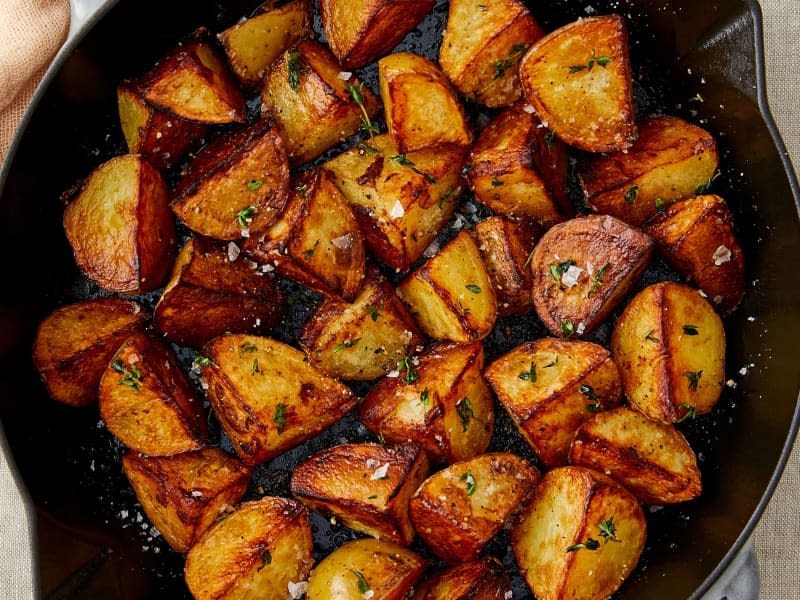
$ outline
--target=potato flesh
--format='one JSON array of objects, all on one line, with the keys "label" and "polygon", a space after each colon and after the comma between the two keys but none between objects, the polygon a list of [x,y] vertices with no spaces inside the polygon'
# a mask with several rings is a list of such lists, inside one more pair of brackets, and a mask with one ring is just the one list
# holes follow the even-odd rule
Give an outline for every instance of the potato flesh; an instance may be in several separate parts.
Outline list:
[{"label": "potato flesh", "polygon": [[466,562],[436,573],[420,584],[415,586],[415,593],[410,600],[506,600],[512,597],[511,581],[500,563],[492,557],[486,557],[477,560]]}]

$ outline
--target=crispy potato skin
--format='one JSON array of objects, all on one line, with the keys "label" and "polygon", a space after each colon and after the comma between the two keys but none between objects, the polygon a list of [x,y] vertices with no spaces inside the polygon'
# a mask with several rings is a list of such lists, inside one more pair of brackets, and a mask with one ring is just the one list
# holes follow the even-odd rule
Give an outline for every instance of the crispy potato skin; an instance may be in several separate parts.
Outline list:
[{"label": "crispy potato skin", "polygon": [[425,480],[411,499],[409,506],[410,514],[419,535],[439,557],[451,564],[476,559],[485,545],[500,529],[511,514],[525,499],[539,478],[538,470],[516,455],[505,453],[487,453],[445,468]]},{"label": "crispy potato skin", "polygon": [[323,28],[331,50],[344,68],[352,69],[364,66],[385,54],[400,42],[409,32],[415,28],[432,9],[434,5],[434,0],[321,0],[320,7]]},{"label": "crispy potato skin", "polygon": [[733,217],[724,200],[717,195],[703,195],[670,206],[647,225],[643,230],[654,239],[659,249],[671,265],[706,293],[715,309],[724,317],[734,311],[743,298],[745,286],[745,268],[743,252],[733,232]]},{"label": "crispy potato skin", "polygon": [[500,563],[493,557],[487,556],[476,560],[462,563],[453,567],[438,572],[421,583],[415,586],[415,592],[410,600],[506,600],[512,597],[511,581]]},{"label": "crispy potato skin", "polygon": [[702,488],[701,479],[695,454],[683,436],[674,426],[654,420],[628,407],[620,407],[611,411],[598,413],[578,429],[570,450],[570,464],[602,471],[634,494],[641,503],[661,505],[687,501],[700,496]]},{"label": "crispy potato skin", "polygon": [[79,302],[56,309],[39,324],[33,347],[33,361],[51,397],[60,402],[73,406],[88,406],[97,400],[100,380],[111,359],[123,341],[135,332],[143,329],[148,314],[135,302],[112,298],[100,298]]},{"label": "crispy potato skin", "polygon": [[310,520],[304,506],[294,500],[267,496],[257,500],[244,503],[228,516],[206,531],[188,553],[185,568],[185,580],[193,596],[198,600],[242,600],[254,598],[266,598],[278,600],[291,600],[288,584],[307,580],[314,561]]},{"label": "crispy potato skin", "polygon": [[[526,99],[534,106],[538,115],[567,144],[591,152],[606,152],[626,149],[635,141],[638,134],[635,120],[627,28],[621,15],[605,15],[582,19],[565,25],[537,41],[526,53],[519,66],[519,74]],[[610,59],[604,66],[597,58]],[[588,62],[595,59],[591,69]]]},{"label": "crispy potato skin", "polygon": [[[710,304],[694,288],[670,282],[663,282],[645,288],[631,300],[618,320],[612,333],[611,346],[612,356],[619,367],[625,392],[631,406],[653,418],[667,422],[681,421],[691,409],[698,414],[708,413],[719,399],[725,379],[725,334],[721,319]],[[685,327],[694,328],[696,335],[687,331]]]},{"label": "crispy potato skin", "polygon": [[237,504],[246,490],[251,474],[240,462],[217,448],[206,447],[199,450],[168,457],[151,457],[129,450],[122,458],[123,470],[148,518],[169,543],[177,552],[185,554],[201,534],[212,525],[227,508]]},{"label": "crispy potato skin", "polygon": [[[610,216],[595,215],[573,219],[555,226],[544,234],[535,248],[531,261],[533,276],[534,302],[537,313],[548,329],[556,336],[585,336],[598,325],[619,305],[647,268],[653,253],[654,242],[643,233]],[[571,272],[560,269],[558,265],[565,265],[572,261],[575,275],[569,280]]]}]

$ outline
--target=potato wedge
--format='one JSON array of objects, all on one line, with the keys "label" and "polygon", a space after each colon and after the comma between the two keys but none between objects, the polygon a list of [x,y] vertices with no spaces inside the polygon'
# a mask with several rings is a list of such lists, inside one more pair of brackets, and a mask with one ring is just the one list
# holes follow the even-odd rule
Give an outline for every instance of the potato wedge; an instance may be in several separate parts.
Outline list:
[{"label": "potato wedge", "polygon": [[533,105],[542,121],[567,144],[591,152],[608,152],[627,149],[637,138],[627,31],[624,18],[614,14],[581,19],[559,28],[538,41],[527,52],[519,65],[519,75],[526,99]]},{"label": "potato wedge", "polygon": [[155,290],[163,284],[175,254],[176,239],[174,221],[169,210],[166,186],[159,172],[144,159],[136,155],[117,156],[98,167],[78,188],[63,214],[63,225],[78,267],[91,279],[107,291],[134,294]]},{"label": "potato wedge", "polygon": [[301,40],[311,35],[311,5],[309,0],[292,0],[281,5],[273,1],[264,2],[253,15],[216,35],[225,50],[231,69],[244,88],[255,89],[261,85],[267,70],[279,55]]},{"label": "potato wedge", "polygon": [[199,449],[204,445],[207,436],[206,415],[201,402],[195,395],[191,382],[178,363],[173,353],[165,343],[139,331],[125,340],[104,372],[99,386],[99,404],[100,414],[108,430],[130,449],[152,456],[167,456]]},{"label": "potato wedge", "polygon": [[263,119],[251,127],[233,131],[218,138],[198,153],[184,173],[175,190],[171,204],[172,211],[192,230],[206,236],[226,241],[260,233],[277,220],[287,202],[289,182],[289,169],[285,147],[281,133],[274,121]]},{"label": "potato wedge", "polygon": [[651,419],[639,412],[627,407],[620,407],[610,411],[596,414],[578,429],[570,450],[570,463],[603,472],[635,495],[641,503],[663,505],[691,500],[699,496],[702,488],[701,479],[695,454],[681,433],[672,425]]},{"label": "potato wedge", "polygon": [[326,38],[334,55],[345,68],[352,69],[365,66],[385,54],[395,46],[424,19],[434,6],[434,0],[320,0],[320,8],[322,23]]},{"label": "potato wedge", "polygon": [[331,299],[326,300],[310,317],[305,326],[299,340],[313,364],[333,375],[345,380],[372,380],[394,369],[398,361],[413,353],[415,348],[423,343],[423,339],[413,319],[389,282],[373,271],[358,297],[350,304]]},{"label": "potato wedge", "polygon": [[476,102],[489,107],[497,107],[511,104],[522,96],[522,90],[518,75],[519,62],[529,47],[545,34],[523,3],[517,0],[503,0],[488,2],[479,11],[471,0],[450,0],[447,26],[444,32],[439,54],[439,62],[443,71],[459,91]]},{"label": "potato wedge", "polygon": [[298,502],[286,498],[264,497],[258,500],[244,503],[232,513],[206,531],[188,553],[185,566],[185,581],[195,599],[202,600],[265,598],[280,600],[293,600],[299,596],[291,591],[307,579],[314,561],[310,520],[306,509]]},{"label": "potato wedge", "polygon": [[663,210],[668,203],[695,196],[697,187],[705,185],[714,175],[719,161],[715,140],[707,131],[676,117],[657,115],[642,120],[638,125],[639,137],[629,149],[590,157],[581,166],[580,180],[586,204],[599,213],[609,214],[635,226],[643,224]]},{"label": "potato wedge", "polygon": [[535,248],[531,261],[533,276],[534,302],[537,313],[547,328],[555,335],[566,338],[585,336],[604,320],[622,301],[641,277],[651,260],[654,244],[650,238],[639,231],[610,216],[595,215],[573,219],[555,226],[545,233]]},{"label": "potato wedge", "polygon": [[285,306],[283,295],[274,276],[257,268],[256,264],[243,259],[231,261],[227,252],[205,238],[193,237],[186,242],[180,252],[171,277],[155,307],[153,325],[168,338],[181,345],[199,347],[211,339],[227,332],[265,334],[279,322],[284,313]]},{"label": "potato wedge", "polygon": [[223,429],[230,439],[235,450],[245,465],[252,466],[262,463],[312,437],[344,416],[356,406],[358,399],[348,388],[310,364],[302,352],[270,338],[236,334],[216,338],[205,345],[204,353],[210,364],[203,366],[203,378],[208,386],[207,396]]},{"label": "potato wedge", "polygon": [[359,416],[366,427],[392,443],[416,442],[425,449],[432,461],[454,462],[471,458],[485,451],[494,432],[494,403],[489,390],[482,376],[484,358],[482,343],[459,344],[444,342],[433,345],[416,358],[406,358],[399,363],[396,370],[380,381],[366,396],[361,406]]},{"label": "potato wedge", "polygon": [[480,559],[463,563],[436,573],[421,583],[415,585],[415,592],[410,600],[507,600],[513,597],[511,582],[507,574],[498,560],[492,557],[487,556]]},{"label": "potato wedge", "polygon": [[114,298],[99,298],[79,302],[58,308],[49,315],[39,324],[33,347],[33,361],[50,396],[57,401],[73,406],[88,406],[97,400],[100,381],[106,368],[122,342],[135,332],[143,330],[147,314],[137,303]]},{"label": "potato wedge", "polygon": [[394,146],[401,155],[436,147],[453,145],[464,148],[472,143],[472,135],[460,100],[442,71],[433,63],[426,58],[409,52],[397,52],[381,59],[378,63],[379,83],[388,131]]},{"label": "potato wedge", "polygon": [[307,600],[358,600],[366,597],[384,600],[402,600],[427,568],[429,562],[406,548],[390,542],[365,538],[346,543],[322,560],[312,571],[306,595]]},{"label": "potato wedge", "polygon": [[238,461],[217,448],[206,447],[199,450],[168,457],[151,457],[129,450],[122,458],[123,470],[136,494],[137,498],[148,518],[173,549],[180,553],[185,554],[201,534],[217,520],[225,517],[229,508],[237,504],[243,495],[250,480],[251,472]]},{"label": "potato wedge", "polygon": [[305,40],[285,52],[274,62],[265,79],[262,95],[262,113],[272,115],[282,127],[290,163],[296,166],[312,160],[356,132],[379,112],[379,102],[373,92],[352,75],[346,80],[341,77],[342,69],[328,49],[316,41]]},{"label": "potato wedge", "polygon": [[327,517],[334,515],[346,526],[376,538],[404,545],[410,544],[415,534],[409,515],[409,499],[429,473],[429,463],[424,451],[417,445],[409,443],[394,447],[389,447],[373,443],[339,445],[316,453],[299,464],[291,475],[291,493],[311,509]]},{"label": "potato wedge", "polygon": [[497,307],[493,287],[477,246],[468,232],[463,230],[433,257],[407,277],[397,286],[397,293],[408,306],[423,332],[436,339],[446,339],[461,342],[483,339],[491,331],[497,316]]},{"label": "potato wedge", "polygon": [[698,291],[687,286],[670,282],[662,282],[645,288],[631,300],[617,321],[612,333],[611,346],[612,355],[620,370],[624,391],[631,405],[652,418],[668,422],[675,422],[709,412],[719,399],[725,381],[725,334],[720,317]]},{"label": "potato wedge", "polygon": [[646,521],[640,505],[630,493],[607,477],[581,467],[560,467],[545,474],[511,532],[511,544],[518,566],[528,585],[539,600],[593,600],[610,596],[634,569],[643,549],[646,533]]},{"label": "potato wedge", "polygon": [[485,454],[447,467],[425,480],[411,499],[409,505],[410,516],[419,535],[440,558],[451,564],[476,559],[485,545],[502,527],[509,517],[527,497],[539,478],[539,471],[523,459],[513,454],[496,452]]},{"label": "potato wedge", "polygon": [[743,252],[733,232],[733,217],[724,200],[717,195],[703,195],[670,206],[645,227],[644,231],[654,239],[659,249],[671,265],[706,294],[717,311],[723,316],[730,314],[740,304],[745,288],[745,273]]},{"label": "potato wedge", "polygon": [[543,338],[520,346],[500,357],[486,368],[485,377],[523,436],[548,468],[566,464],[570,445],[577,429],[596,412],[614,407],[620,402],[622,389],[619,371],[606,348],[587,342]]},{"label": "potato wedge", "polygon": [[259,262],[273,265],[277,273],[329,296],[350,301],[360,292],[365,276],[365,255],[363,238],[350,206],[328,173],[315,170],[305,173],[293,182],[293,190],[286,208],[278,221],[261,236],[246,240],[242,249]]}]

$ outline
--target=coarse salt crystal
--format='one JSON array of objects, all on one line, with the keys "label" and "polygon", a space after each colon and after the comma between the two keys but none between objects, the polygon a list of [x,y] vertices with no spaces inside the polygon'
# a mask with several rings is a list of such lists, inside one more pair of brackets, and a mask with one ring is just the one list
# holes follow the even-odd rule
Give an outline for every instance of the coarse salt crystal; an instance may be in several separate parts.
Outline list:
[{"label": "coarse salt crystal", "polygon": [[374,471],[370,478],[372,480],[380,480],[386,478],[389,466],[389,463],[385,463]]},{"label": "coarse salt crystal", "polygon": [[562,274],[561,281],[562,284],[568,287],[572,287],[576,285],[580,276],[583,272],[583,269],[580,268],[573,265],[570,265],[566,271]]},{"label": "coarse salt crystal", "polygon": [[576,332],[579,336],[583,334],[585,330],[585,323],[581,322],[577,325],[576,330]]},{"label": "coarse salt crystal", "polygon": [[367,467],[368,468],[373,469],[377,467],[379,463],[376,460],[372,459],[367,459],[365,463]]},{"label": "coarse salt crystal", "polygon": [[338,73],[338,78],[344,81],[349,81],[353,75],[352,72],[346,71],[342,71]]},{"label": "coarse salt crystal", "polygon": [[198,497],[202,497],[203,495],[203,493],[201,491],[195,490],[191,492],[191,496],[196,498]]},{"label": "coarse salt crystal", "polygon": [[262,272],[266,273],[271,272],[275,270],[275,269],[274,265],[266,264],[261,266],[261,268]]},{"label": "coarse salt crystal", "polygon": [[239,256],[241,252],[240,248],[233,242],[229,242],[227,249],[227,253],[228,259],[232,262],[236,260]]},{"label": "coarse salt crystal", "polygon": [[343,250],[347,250],[351,248],[352,244],[352,233],[347,233],[334,239],[330,242],[336,247]]},{"label": "coarse salt crystal", "polygon": [[535,109],[532,105],[528,104],[525,104],[523,108],[524,112],[531,114],[535,113]]},{"label": "coarse salt crystal", "polygon": [[748,374],[748,369],[747,367],[743,367],[739,370],[739,374],[743,376]]},{"label": "coarse salt crystal", "polygon": [[708,297],[706,293],[702,290],[698,290],[699,295],[704,298],[706,298]]},{"label": "coarse salt crystal", "polygon": [[308,581],[303,581],[295,583],[290,581],[287,587],[292,600],[299,600],[306,593],[308,586]]},{"label": "coarse salt crystal", "polygon": [[368,590],[362,594],[362,598],[365,600],[370,600],[374,595],[374,591],[372,590]]},{"label": "coarse salt crystal", "polygon": [[723,297],[720,295],[718,295],[713,298],[713,302],[716,304],[721,304],[723,300]]},{"label": "coarse salt crystal", "polygon": [[719,266],[723,264],[731,261],[731,252],[725,245],[720,245],[715,251],[712,256],[715,266]]},{"label": "coarse salt crystal", "polygon": [[431,258],[433,256],[438,252],[440,247],[438,242],[434,241],[423,251],[423,256],[427,258]]},{"label": "coarse salt crystal", "polygon": [[397,219],[402,217],[405,213],[402,203],[398,199],[393,206],[390,212],[390,217],[393,219]]},{"label": "coarse salt crystal", "polygon": [[395,378],[399,377],[399,371],[397,370],[393,370],[388,373],[387,372],[387,377],[391,378]]},{"label": "coarse salt crystal", "polygon": [[511,600],[513,597],[513,592],[509,590],[510,591],[506,591],[504,595],[504,600]]},{"label": "coarse salt crystal", "polygon": [[250,236],[250,230],[248,229],[242,229],[240,233],[242,238],[249,238]]}]

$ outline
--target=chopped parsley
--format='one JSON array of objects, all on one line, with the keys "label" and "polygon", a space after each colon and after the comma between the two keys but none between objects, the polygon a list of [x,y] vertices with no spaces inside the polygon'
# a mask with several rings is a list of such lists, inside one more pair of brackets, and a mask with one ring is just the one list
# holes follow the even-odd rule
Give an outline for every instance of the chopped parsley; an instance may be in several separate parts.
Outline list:
[{"label": "chopped parsley", "polygon": [[258,570],[260,571],[262,569],[266,566],[270,564],[271,564],[272,560],[271,554],[268,550],[264,550],[261,554],[262,563]]},{"label": "chopped parsley", "polygon": [[591,550],[593,551],[599,549],[600,545],[598,541],[593,538],[589,537],[585,542],[573,544],[566,549],[566,552],[574,552],[582,549]]},{"label": "chopped parsley", "polygon": [[249,190],[254,191],[261,187],[263,184],[263,180],[259,179],[255,179],[248,182],[247,186]]},{"label": "chopped parsley", "polygon": [[197,351],[193,351],[193,363],[199,367],[203,367],[215,364],[210,358],[203,355]]},{"label": "chopped parsley", "polygon": [[426,386],[420,393],[420,402],[422,405],[427,407],[430,403],[430,397],[428,388]]},{"label": "chopped parsley", "polygon": [[656,207],[657,212],[662,213],[665,211],[666,205],[663,199],[659,197],[656,197],[654,201],[655,209]]},{"label": "chopped parsley", "polygon": [[492,179],[491,183],[491,187],[494,188],[499,187],[504,185],[504,181],[495,177],[495,178]]},{"label": "chopped parsley", "polygon": [[551,151],[554,142],[556,137],[556,134],[554,130],[549,130],[544,137],[544,141],[548,150]]},{"label": "chopped parsley", "polygon": [[236,218],[241,229],[247,229],[252,221],[257,212],[257,208],[252,206],[245,208],[236,213]]},{"label": "chopped parsley", "polygon": [[251,374],[254,375],[261,372],[259,365],[258,359],[256,357],[253,362],[251,368]]}]

